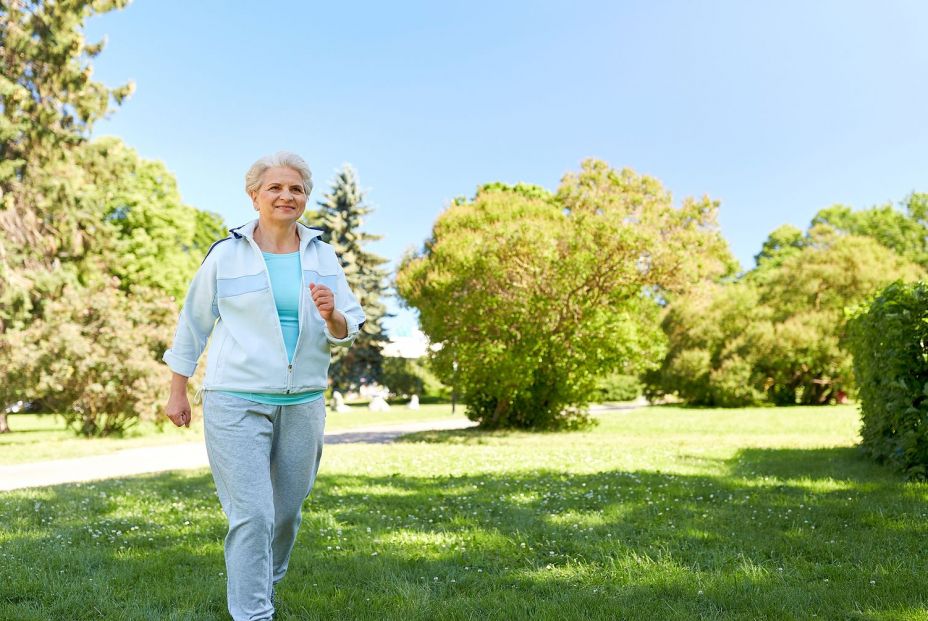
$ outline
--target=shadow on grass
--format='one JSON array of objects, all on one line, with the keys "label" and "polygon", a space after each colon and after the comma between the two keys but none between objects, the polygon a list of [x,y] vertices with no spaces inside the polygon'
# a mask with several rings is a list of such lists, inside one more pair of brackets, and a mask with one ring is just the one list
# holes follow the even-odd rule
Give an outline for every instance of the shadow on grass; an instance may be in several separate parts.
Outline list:
[{"label": "shadow on grass", "polygon": [[[924,610],[928,566],[923,552],[928,512],[924,485],[910,485],[862,459],[851,449],[743,449],[712,476],[617,470],[578,474],[553,470],[439,476],[322,474],[304,512],[304,524],[286,581],[280,587],[280,619],[596,619],[894,618],[895,610]],[[0,619],[220,619],[226,616],[221,541],[226,529],[209,475],[169,474],[0,495],[0,578]],[[480,433],[456,431],[440,434],[470,442]]]},{"label": "shadow on grass", "polygon": [[831,479],[843,481],[870,482],[887,482],[900,481],[900,477],[889,470],[867,459],[857,447],[831,447],[814,449],[772,449],[750,448],[740,450],[729,463],[731,474],[744,477],[771,476],[783,479]]}]

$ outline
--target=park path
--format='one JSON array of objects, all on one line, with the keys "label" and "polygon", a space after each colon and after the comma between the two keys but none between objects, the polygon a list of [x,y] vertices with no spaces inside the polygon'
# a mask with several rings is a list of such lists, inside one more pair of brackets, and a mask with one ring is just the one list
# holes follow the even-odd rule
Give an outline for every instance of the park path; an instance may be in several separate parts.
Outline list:
[{"label": "park path", "polygon": [[[148,473],[209,467],[203,440],[196,442],[126,449],[102,455],[0,466],[0,491],[129,476]],[[386,443],[406,434],[423,431],[463,429],[477,424],[469,420],[457,418],[452,419],[371,426],[325,433],[325,444],[358,443]]]}]

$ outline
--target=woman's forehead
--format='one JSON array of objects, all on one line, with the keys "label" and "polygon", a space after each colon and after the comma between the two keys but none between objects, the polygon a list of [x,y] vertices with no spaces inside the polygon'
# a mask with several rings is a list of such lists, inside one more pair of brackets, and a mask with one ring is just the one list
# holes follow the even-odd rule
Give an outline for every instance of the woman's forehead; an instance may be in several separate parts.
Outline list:
[{"label": "woman's forehead", "polygon": [[266,170],[262,177],[262,184],[267,185],[271,183],[278,183],[303,185],[303,179],[299,172],[289,167],[273,167]]}]

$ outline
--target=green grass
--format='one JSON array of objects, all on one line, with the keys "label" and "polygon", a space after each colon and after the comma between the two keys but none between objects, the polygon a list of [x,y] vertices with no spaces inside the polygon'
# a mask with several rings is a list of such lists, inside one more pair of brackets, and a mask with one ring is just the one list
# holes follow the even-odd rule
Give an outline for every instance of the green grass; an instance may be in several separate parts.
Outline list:
[{"label": "green grass", "polygon": [[[892,620],[928,619],[928,485],[905,483],[894,473],[861,459],[854,447],[859,420],[852,407],[719,411],[664,407],[603,415],[600,427],[583,433],[428,432],[388,445],[334,445],[327,447],[318,483],[304,510],[305,518],[288,576],[279,588],[279,619],[859,619]],[[0,494],[0,619],[225,619],[222,543],[225,526],[208,472],[198,471]]]},{"label": "green grass", "polygon": [[[66,428],[62,417],[54,415],[16,414],[8,416],[13,433],[0,434],[0,465],[23,463],[35,461],[81,457],[108,453],[124,449],[203,440],[203,431],[200,407],[196,407],[197,415],[189,428],[177,428],[168,421],[159,428],[152,423],[142,423],[128,431],[124,437],[86,439],[75,436],[74,432]],[[420,411],[411,411],[400,405],[394,405],[388,413],[372,413],[362,406],[352,407],[350,412],[338,413],[330,411],[327,420],[326,431],[338,431],[368,426],[447,419],[451,417],[451,404],[421,405]],[[464,420],[463,410],[458,407],[456,416]]]}]

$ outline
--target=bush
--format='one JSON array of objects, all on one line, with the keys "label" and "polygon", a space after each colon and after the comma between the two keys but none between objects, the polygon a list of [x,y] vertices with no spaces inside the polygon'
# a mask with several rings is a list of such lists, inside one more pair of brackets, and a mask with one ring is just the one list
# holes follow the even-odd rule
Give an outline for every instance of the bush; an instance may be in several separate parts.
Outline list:
[{"label": "bush", "polygon": [[599,379],[591,397],[593,401],[599,402],[622,401],[631,401],[642,395],[642,385],[637,376],[615,372]]},{"label": "bush", "polygon": [[129,296],[113,286],[102,284],[81,288],[67,287],[59,298],[48,303],[42,316],[23,329],[6,331],[0,343],[8,363],[21,375],[32,378],[30,398],[61,414],[69,426],[84,436],[118,435],[141,420],[154,420],[161,405],[166,382],[165,370],[159,359],[171,336],[170,323],[177,309],[163,294],[137,291]]},{"label": "bush", "polygon": [[863,423],[861,431],[863,449],[872,458],[902,470],[910,479],[928,479],[928,356],[928,286],[924,283],[909,284],[895,283],[883,290],[870,305],[853,317],[849,324],[849,343],[853,356],[853,365],[858,384]]}]

